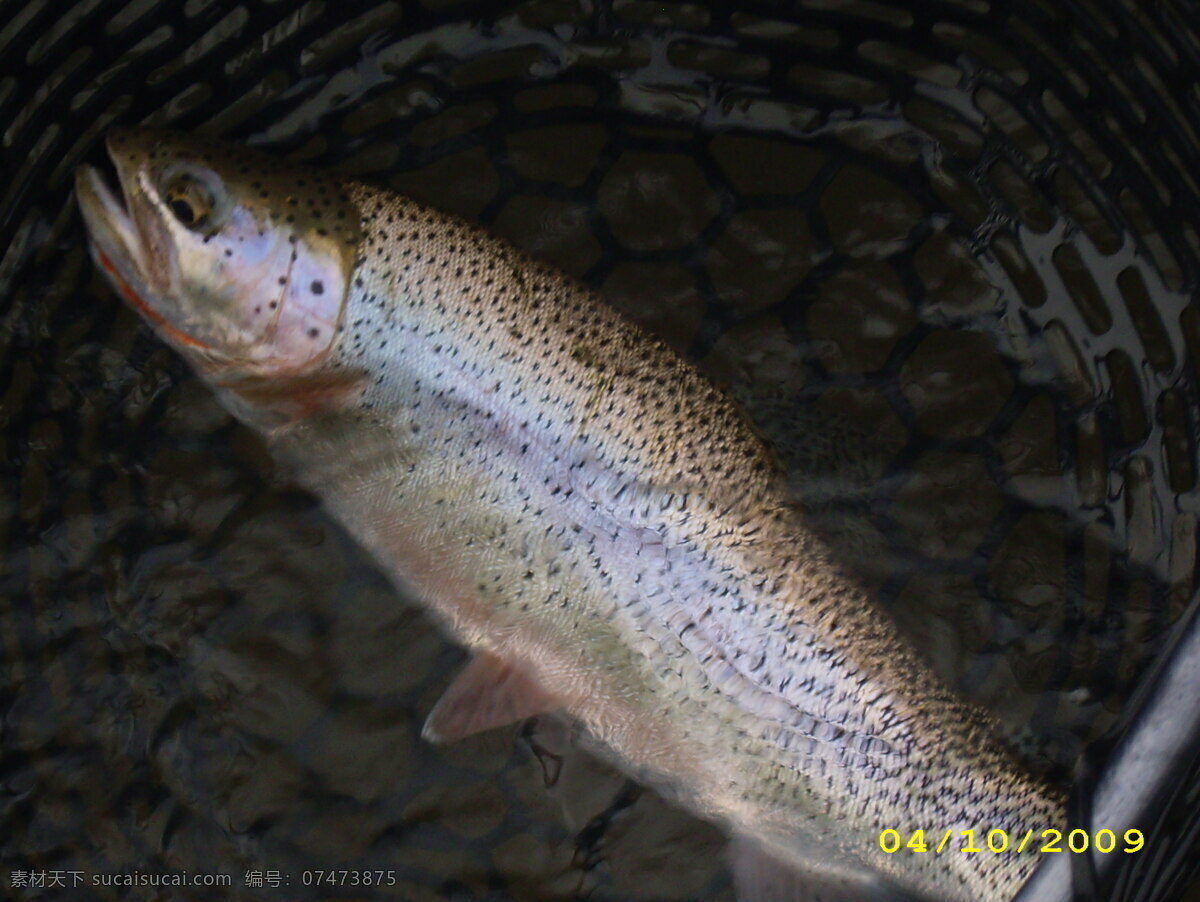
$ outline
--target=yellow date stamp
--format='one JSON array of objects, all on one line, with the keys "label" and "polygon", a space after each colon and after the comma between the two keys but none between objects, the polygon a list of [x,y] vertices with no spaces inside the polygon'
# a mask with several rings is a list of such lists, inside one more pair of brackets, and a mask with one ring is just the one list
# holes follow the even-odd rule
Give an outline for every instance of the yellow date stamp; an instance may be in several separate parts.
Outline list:
[{"label": "yellow date stamp", "polygon": [[904,849],[917,853],[941,854],[958,852],[966,854],[991,853],[1023,853],[1038,854],[1099,852],[1105,854],[1114,852],[1135,853],[1143,849],[1146,840],[1141,830],[1129,829],[1119,835],[1109,828],[1090,831],[1078,828],[1066,831],[1050,828],[1039,831],[1027,828],[1022,834],[998,828],[987,830],[947,828],[940,835],[931,831],[928,839],[925,829],[915,829],[906,836],[898,829],[884,829],[879,836],[879,847],[886,854],[894,854]]}]

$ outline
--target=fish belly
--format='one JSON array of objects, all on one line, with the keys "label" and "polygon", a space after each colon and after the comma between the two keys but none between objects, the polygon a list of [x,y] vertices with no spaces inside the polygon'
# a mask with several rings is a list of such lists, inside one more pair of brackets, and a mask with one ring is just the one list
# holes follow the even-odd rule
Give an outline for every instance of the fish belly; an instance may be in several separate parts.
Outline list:
[{"label": "fish belly", "polygon": [[[742,618],[740,630],[722,629],[710,601],[724,591],[730,571],[749,568],[718,543],[682,543],[640,523],[624,522],[590,498],[584,487],[612,476],[578,468],[568,474],[553,461],[524,454],[486,415],[452,401],[439,415],[425,409],[418,424],[401,413],[381,422],[362,416],[329,416],[275,433],[275,450],[402,587],[415,596],[461,644],[520,668],[585,729],[589,747],[682,805],[739,835],[759,837],[795,866],[820,860],[823,872],[863,872],[859,825],[828,817],[838,807],[830,794],[843,791],[852,736],[821,739],[827,726],[755,687],[728,662],[770,649],[766,610]],[[860,686],[839,693],[847,712],[827,711],[827,717],[850,720]],[[798,673],[821,665],[797,661]]]}]

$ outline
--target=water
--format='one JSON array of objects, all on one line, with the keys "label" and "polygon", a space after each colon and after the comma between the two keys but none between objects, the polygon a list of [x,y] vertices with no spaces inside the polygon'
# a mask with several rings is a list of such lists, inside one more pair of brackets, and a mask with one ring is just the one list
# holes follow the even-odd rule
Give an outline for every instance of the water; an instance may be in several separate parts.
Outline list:
[{"label": "water", "polygon": [[[0,191],[0,412],[4,491],[0,495],[0,709],[4,710],[0,857],[5,870],[65,871],[229,874],[228,898],[731,899],[717,833],[577,753],[551,788],[517,726],[439,749],[419,740],[420,723],[462,660],[316,507],[92,273],[68,191],[70,173],[109,123],[147,120],[271,147],[407,193],[485,224],[585,280],[729,386],[777,448],[798,493],[838,555],[876,591],[942,675],[1000,715],[1007,734],[1036,766],[1061,779],[1081,747],[1109,725],[1196,586],[1196,378],[1197,145],[1184,91],[1187,50],[1200,45],[1181,7],[1138,13],[1119,3],[1080,4],[1072,15],[1025,3],[805,3],[788,15],[675,3],[384,3],[359,16],[322,4],[187,2],[182,15],[152,2],[78,4],[64,20],[50,3],[0,2],[0,47],[15,74],[0,74],[0,145],[10,177]],[[213,898],[213,890],[99,887],[61,893],[11,889],[16,898]],[[382,870],[395,885],[366,888],[303,885],[328,868]]]}]

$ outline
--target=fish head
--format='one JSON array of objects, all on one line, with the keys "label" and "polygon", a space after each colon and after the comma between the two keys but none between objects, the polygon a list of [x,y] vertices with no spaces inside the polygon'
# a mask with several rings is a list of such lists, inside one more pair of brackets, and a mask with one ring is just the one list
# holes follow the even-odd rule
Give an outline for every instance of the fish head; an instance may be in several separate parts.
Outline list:
[{"label": "fish head", "polygon": [[205,375],[227,377],[293,375],[313,370],[335,344],[360,238],[359,216],[339,180],[317,171],[236,146],[147,127],[111,130],[105,143],[120,186],[111,187],[99,169],[84,165],[76,171],[76,194],[89,234],[92,255],[119,293],[172,345]]}]

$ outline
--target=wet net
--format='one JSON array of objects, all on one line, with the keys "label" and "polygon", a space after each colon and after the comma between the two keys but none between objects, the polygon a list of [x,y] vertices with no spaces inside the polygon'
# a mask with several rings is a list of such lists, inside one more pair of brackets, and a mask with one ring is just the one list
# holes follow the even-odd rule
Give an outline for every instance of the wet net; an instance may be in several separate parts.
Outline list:
[{"label": "wet net", "polygon": [[[1200,224],[1200,15],[1190,3],[1124,0],[806,0],[797,3],[489,2],[0,2],[0,711],[0,859],[9,872],[232,874],[228,897],[309,899],[337,893],[314,876],[336,868],[385,871],[395,883],[355,887],[354,898],[717,898],[730,891],[719,863],[720,836],[583,758],[552,789],[513,732],[436,750],[419,742],[419,725],[458,658],[415,612],[399,604],[360,552],[273,470],[261,445],[233,421],[91,273],[70,180],[111,124],[146,121],[252,143],[396,189],[483,224],[583,279],[727,384],[774,444],[831,545],[880,596],[941,674],[999,715],[1010,738],[1037,767],[1057,778],[1113,721],[1196,590]],[[1189,877],[1184,864],[1155,884],[1128,879],[1113,898],[1174,899]],[[145,898],[212,898],[205,888],[139,888]],[[129,888],[85,885],[72,898],[128,898]]]}]

